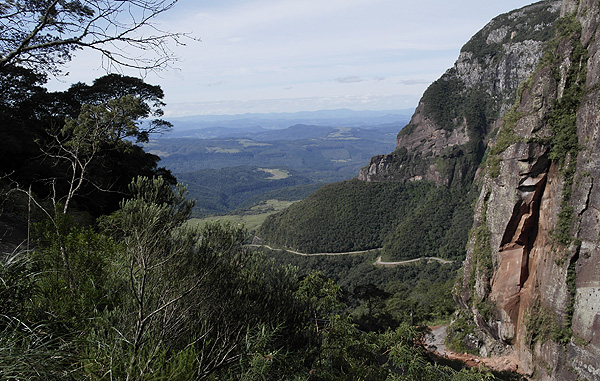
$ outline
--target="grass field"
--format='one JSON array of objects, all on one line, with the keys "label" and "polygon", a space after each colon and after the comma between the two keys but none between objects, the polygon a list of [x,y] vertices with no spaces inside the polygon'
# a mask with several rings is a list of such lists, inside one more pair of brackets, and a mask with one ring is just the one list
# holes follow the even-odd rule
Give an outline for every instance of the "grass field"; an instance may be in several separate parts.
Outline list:
[{"label": "grass field", "polygon": [[[266,179],[273,180],[278,180],[288,178],[290,175],[288,171],[280,169],[279,169],[258,168],[258,169],[267,173],[271,174],[271,177],[270,177]],[[276,201],[278,200],[274,200],[272,201]]]},{"label": "grass field", "polygon": [[254,232],[269,215],[284,209],[296,201],[269,200],[242,212],[239,214],[231,215],[213,216],[202,218],[194,218],[189,220],[189,224],[204,224],[210,221],[228,221],[233,224],[246,227],[249,232]]}]

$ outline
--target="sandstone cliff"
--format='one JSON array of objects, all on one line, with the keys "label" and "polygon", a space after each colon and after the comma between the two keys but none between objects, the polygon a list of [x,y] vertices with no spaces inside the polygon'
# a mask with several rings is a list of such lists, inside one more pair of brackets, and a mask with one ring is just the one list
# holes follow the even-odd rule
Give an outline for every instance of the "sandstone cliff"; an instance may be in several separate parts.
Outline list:
[{"label": "sandstone cliff", "polygon": [[513,352],[520,359],[522,371],[536,379],[600,379],[600,193],[595,189],[600,177],[600,2],[591,0],[563,0],[556,35],[548,46],[539,66],[518,92],[515,106],[505,114],[498,133],[490,142],[484,171],[479,178],[480,194],[475,208],[474,225],[471,231],[463,273],[456,290],[456,300],[462,306],[452,333],[483,354]]}]

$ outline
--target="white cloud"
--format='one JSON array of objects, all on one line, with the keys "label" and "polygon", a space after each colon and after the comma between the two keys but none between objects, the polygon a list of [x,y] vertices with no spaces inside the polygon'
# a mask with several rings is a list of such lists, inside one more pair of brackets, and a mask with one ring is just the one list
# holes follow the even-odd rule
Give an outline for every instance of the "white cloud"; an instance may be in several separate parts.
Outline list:
[{"label": "white cloud", "polygon": [[344,77],[339,77],[335,79],[336,82],[341,83],[353,83],[362,82],[365,80],[357,76],[346,76]]},{"label": "white cloud", "polygon": [[[146,81],[161,85],[165,91],[166,110],[173,115],[180,113],[200,112],[195,105],[202,104],[209,112],[234,113],[278,107],[295,110],[338,107],[374,107],[406,108],[403,103],[412,102],[414,106],[425,88],[453,64],[462,45],[479,29],[497,14],[528,4],[522,0],[459,0],[452,2],[437,0],[410,1],[404,0],[235,0],[207,1],[203,0],[179,0],[176,6],[159,21],[161,28],[194,33],[202,42],[191,41],[184,47],[174,48],[182,59],[179,69],[148,76]],[[78,53],[69,70],[72,74],[66,81],[89,81],[103,74],[98,57],[90,53]],[[54,88],[65,88],[66,84],[54,83]]]}]

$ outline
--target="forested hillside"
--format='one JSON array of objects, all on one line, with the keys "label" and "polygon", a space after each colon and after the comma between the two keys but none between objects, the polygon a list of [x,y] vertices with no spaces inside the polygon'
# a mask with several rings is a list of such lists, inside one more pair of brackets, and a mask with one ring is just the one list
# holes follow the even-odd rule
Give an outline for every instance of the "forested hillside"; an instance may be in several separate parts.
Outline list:
[{"label": "forested hillside", "polygon": [[208,169],[178,174],[178,181],[186,184],[191,196],[198,201],[192,214],[199,216],[206,214],[226,213],[241,208],[247,208],[254,205],[263,200],[274,198],[293,201],[304,198],[318,188],[322,184],[316,184],[308,178],[299,174],[295,171],[282,169],[271,169],[246,166],[237,166],[218,169]]},{"label": "forested hillside", "polygon": [[470,225],[471,211],[470,206],[475,194],[463,193],[464,189],[459,187],[448,189],[429,182],[408,183],[394,182],[363,182],[355,179],[324,186],[306,199],[267,219],[256,234],[271,244],[294,248],[307,253],[355,251],[382,248],[387,257],[395,259],[407,259],[429,256],[458,259],[464,258],[464,245]]},{"label": "forested hillside", "polygon": [[399,324],[409,324],[418,326],[444,324],[448,322],[456,308],[452,295],[452,291],[458,271],[463,263],[459,261],[443,264],[437,261],[423,261],[395,266],[373,265],[380,253],[376,251],[367,253],[338,256],[301,256],[280,251],[267,251],[267,255],[277,263],[295,265],[300,276],[308,275],[313,271],[319,271],[337,282],[341,287],[342,297],[347,305],[347,311],[360,329],[367,331],[384,331]]}]

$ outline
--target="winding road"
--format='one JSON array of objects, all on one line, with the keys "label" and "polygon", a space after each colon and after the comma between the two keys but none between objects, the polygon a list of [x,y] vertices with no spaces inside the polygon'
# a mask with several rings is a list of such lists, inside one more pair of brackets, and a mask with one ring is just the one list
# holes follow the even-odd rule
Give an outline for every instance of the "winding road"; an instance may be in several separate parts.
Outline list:
[{"label": "winding road", "polygon": [[417,262],[423,260],[427,260],[428,262],[435,261],[445,264],[453,263],[453,261],[451,260],[447,260],[437,257],[423,257],[414,259],[399,261],[390,262],[386,262],[382,261],[382,257],[380,255],[375,262],[374,265],[391,266],[402,265]]},{"label": "winding road", "polygon": [[311,253],[313,254],[303,253],[288,249],[279,249],[273,248],[267,245],[261,244],[251,244],[247,246],[256,247],[264,247],[270,250],[276,251],[279,250],[285,251],[292,254],[304,256],[338,256],[342,255],[361,254],[377,250],[381,249],[374,249],[359,251],[348,252],[328,253]]},{"label": "winding road", "polygon": [[[356,254],[362,254],[382,249],[380,248],[367,250],[347,252],[325,253],[303,253],[296,251],[288,249],[276,249],[264,244],[251,244],[247,246],[256,247],[263,247],[274,251],[278,250],[282,250],[289,253],[302,256],[336,256]],[[423,260],[432,261],[436,261],[445,264],[453,263],[453,261],[437,257],[425,257],[407,260],[390,262],[386,262],[382,261],[382,257],[380,255],[374,263],[374,265],[387,266],[393,266],[402,265],[406,264],[413,263]]]}]

